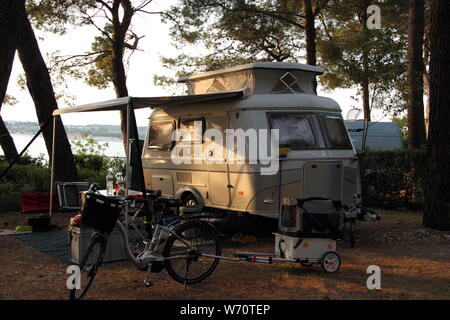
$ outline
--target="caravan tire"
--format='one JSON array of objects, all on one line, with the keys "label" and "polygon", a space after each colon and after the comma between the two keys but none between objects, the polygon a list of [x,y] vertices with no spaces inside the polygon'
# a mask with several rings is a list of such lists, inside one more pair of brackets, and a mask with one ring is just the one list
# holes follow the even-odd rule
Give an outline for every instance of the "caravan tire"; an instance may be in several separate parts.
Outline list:
[{"label": "caravan tire", "polygon": [[185,207],[199,207],[199,202],[197,198],[196,198],[194,194],[190,193],[186,194],[188,195],[183,196],[181,200],[182,200],[182,206]]}]

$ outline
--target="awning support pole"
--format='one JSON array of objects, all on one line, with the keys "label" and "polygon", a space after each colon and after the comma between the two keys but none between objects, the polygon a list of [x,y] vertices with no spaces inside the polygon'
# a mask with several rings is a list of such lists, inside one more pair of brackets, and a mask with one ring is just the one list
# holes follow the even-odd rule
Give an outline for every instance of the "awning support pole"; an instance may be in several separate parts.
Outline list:
[{"label": "awning support pole", "polygon": [[51,164],[51,169],[50,188],[50,199],[49,214],[50,219],[52,215],[53,193],[54,175],[55,151],[55,147],[56,133],[56,121],[57,117],[55,115],[53,118],[53,124],[52,141],[52,145]]},{"label": "awning support pole", "polygon": [[[126,139],[127,143],[126,144],[126,175],[125,194],[127,198],[129,196],[130,176],[129,168],[130,164],[130,145],[129,141],[130,123],[130,114],[131,100],[130,98],[127,104],[127,119],[126,128],[127,126]],[[128,206],[125,206],[125,216],[127,220],[129,216],[128,213]],[[126,223],[126,232],[128,232],[128,223]]]},{"label": "awning support pole", "polygon": [[129,169],[130,163],[130,145],[129,141],[130,123],[130,111],[131,99],[130,99],[127,104],[127,121],[126,126],[127,130],[126,135],[126,142],[127,140],[126,147],[126,197],[128,197],[129,193],[130,179],[129,175],[130,175]]}]

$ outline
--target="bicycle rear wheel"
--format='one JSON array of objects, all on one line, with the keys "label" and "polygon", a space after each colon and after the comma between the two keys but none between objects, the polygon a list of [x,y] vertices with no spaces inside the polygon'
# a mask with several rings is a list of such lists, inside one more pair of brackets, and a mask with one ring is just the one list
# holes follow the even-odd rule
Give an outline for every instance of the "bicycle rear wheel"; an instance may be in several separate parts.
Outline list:
[{"label": "bicycle rear wheel", "polygon": [[103,260],[105,252],[106,246],[106,237],[103,235],[98,233],[94,233],[92,237],[88,247],[81,260],[79,264],[80,272],[80,288],[69,289],[69,300],[79,300],[83,298],[86,294],[90,287],[95,277],[97,271]]},{"label": "bicycle rear wheel", "polygon": [[199,282],[208,277],[215,269],[219,262],[219,258],[212,258],[201,255],[206,254],[218,256],[221,254],[221,244],[218,233],[214,227],[208,223],[200,221],[190,221],[177,226],[175,230],[177,235],[187,243],[185,243],[173,235],[168,239],[165,248],[163,252],[163,256],[168,258],[180,255],[186,257],[175,259],[169,259],[165,261],[165,266],[170,276],[176,281],[185,284],[191,284]]}]

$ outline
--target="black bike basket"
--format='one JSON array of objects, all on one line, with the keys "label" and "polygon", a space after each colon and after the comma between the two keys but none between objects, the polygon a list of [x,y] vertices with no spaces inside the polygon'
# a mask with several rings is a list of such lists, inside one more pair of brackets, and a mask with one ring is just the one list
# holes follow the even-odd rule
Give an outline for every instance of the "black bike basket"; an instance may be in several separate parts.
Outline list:
[{"label": "black bike basket", "polygon": [[115,226],[121,210],[122,210],[122,206],[119,201],[96,193],[90,192],[86,194],[86,199],[82,212],[81,226],[89,227],[101,232],[108,233],[112,232]]}]

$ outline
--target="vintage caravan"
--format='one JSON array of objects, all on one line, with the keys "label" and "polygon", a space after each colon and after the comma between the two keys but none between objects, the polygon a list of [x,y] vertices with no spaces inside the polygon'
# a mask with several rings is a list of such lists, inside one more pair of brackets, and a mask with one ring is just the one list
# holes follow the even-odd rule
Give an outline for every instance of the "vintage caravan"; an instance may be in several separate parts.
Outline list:
[{"label": "vintage caravan", "polygon": [[[142,159],[146,189],[161,189],[164,196],[180,198],[186,206],[201,206],[206,210],[240,212],[276,218],[280,210],[281,199],[288,197],[323,197],[341,201],[350,206],[360,192],[358,166],[355,150],[344,125],[339,105],[332,99],[317,96],[314,86],[315,78],[324,71],[317,67],[295,63],[255,63],[222,70],[203,73],[180,78],[179,82],[187,84],[189,96],[233,92],[245,92],[238,97],[219,99],[156,107],[150,117],[149,127],[143,148]],[[238,143],[228,145],[224,143],[225,138],[237,139],[237,132],[244,133],[244,154],[238,152]],[[278,133],[275,158],[270,152],[262,152],[268,156],[255,160],[253,151],[263,149],[272,150],[275,135],[274,131]],[[193,152],[180,149],[180,145],[189,146]],[[182,163],[174,156],[174,152],[183,159]],[[214,132],[215,136],[211,136],[208,132]],[[265,132],[268,138],[264,141]]]}]

